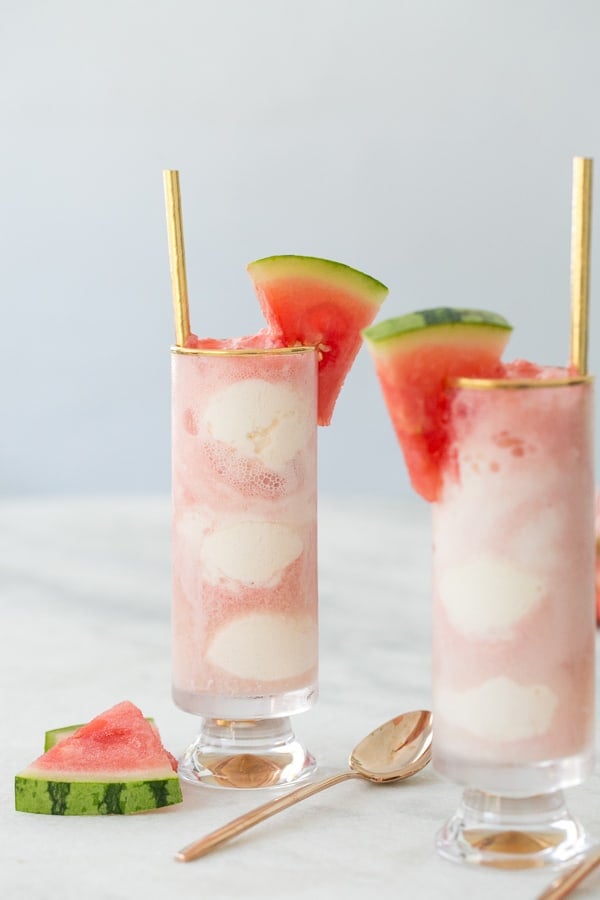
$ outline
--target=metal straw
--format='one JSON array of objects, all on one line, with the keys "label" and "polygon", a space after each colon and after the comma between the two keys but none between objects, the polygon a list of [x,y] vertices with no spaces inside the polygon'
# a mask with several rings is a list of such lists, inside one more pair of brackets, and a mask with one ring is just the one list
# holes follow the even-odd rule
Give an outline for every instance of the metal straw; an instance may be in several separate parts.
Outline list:
[{"label": "metal straw", "polygon": [[172,286],[176,346],[184,347],[190,332],[189,309],[186,273],[179,179],[179,172],[175,170],[164,170],[163,175],[165,198],[170,267]]}]

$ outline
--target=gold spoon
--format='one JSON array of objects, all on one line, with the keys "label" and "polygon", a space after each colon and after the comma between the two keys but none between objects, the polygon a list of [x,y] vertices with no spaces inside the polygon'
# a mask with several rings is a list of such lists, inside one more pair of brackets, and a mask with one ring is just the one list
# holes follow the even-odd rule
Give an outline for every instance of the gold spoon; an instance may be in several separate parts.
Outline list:
[{"label": "gold spoon", "polygon": [[425,767],[431,759],[432,715],[429,711],[417,710],[400,715],[377,728],[356,746],[349,758],[350,771],[338,774],[316,783],[310,783],[254,809],[179,851],[175,856],[177,861],[188,862],[207,854],[221,844],[271,816],[327,788],[352,778],[363,778],[379,784],[407,779]]},{"label": "gold spoon", "polygon": [[574,890],[588,874],[600,864],[600,847],[596,846],[593,851],[584,857],[576,866],[561,874],[539,896],[536,900],[561,900]]}]

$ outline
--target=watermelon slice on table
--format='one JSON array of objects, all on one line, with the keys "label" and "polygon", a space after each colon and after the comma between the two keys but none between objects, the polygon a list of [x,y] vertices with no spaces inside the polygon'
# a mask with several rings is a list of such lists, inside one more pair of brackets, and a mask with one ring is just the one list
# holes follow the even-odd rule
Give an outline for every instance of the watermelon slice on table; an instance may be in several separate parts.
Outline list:
[{"label": "watermelon slice on table", "polygon": [[390,417],[403,452],[411,482],[415,490],[429,502],[439,498],[450,439],[449,407],[451,383],[457,377],[485,378],[502,377],[504,372],[501,356],[508,341],[512,328],[502,316],[482,310],[436,308],[417,312],[383,321],[362,332],[374,362]]},{"label": "watermelon slice on table", "polygon": [[272,337],[285,346],[303,345],[317,347],[319,352],[318,405],[318,423],[323,426],[330,423],[338,395],[361,345],[361,330],[372,323],[388,291],[381,282],[355,269],[340,263],[320,258],[292,255],[282,255],[261,259],[250,263],[247,268]]},{"label": "watermelon slice on table", "polygon": [[148,722],[134,704],[124,700],[56,744],[15,777],[15,806],[18,811],[59,815],[85,815],[126,814],[154,809],[181,802],[182,796],[173,758],[163,746],[155,726]]}]

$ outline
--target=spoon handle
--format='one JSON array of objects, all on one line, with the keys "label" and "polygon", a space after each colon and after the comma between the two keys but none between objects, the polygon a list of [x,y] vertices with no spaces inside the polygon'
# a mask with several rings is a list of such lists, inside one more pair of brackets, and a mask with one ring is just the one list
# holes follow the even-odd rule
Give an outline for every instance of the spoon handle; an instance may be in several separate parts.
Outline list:
[{"label": "spoon handle", "polygon": [[600,864],[600,847],[596,847],[593,852],[588,855],[578,864],[573,868],[557,877],[539,896],[536,900],[561,900],[565,897],[595,868]]},{"label": "spoon handle", "polygon": [[362,777],[358,772],[347,771],[315,783],[309,783],[264,804],[244,814],[204,837],[180,850],[175,856],[176,861],[189,862],[212,851],[216,847],[271,816],[313,795],[348,779]]}]

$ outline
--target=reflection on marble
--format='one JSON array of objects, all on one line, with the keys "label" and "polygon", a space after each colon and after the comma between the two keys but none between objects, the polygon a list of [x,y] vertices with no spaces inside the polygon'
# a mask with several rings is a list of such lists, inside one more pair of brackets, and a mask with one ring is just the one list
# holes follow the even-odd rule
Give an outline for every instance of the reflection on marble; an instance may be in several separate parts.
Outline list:
[{"label": "reflection on marble", "polygon": [[[435,857],[433,833],[456,805],[460,789],[441,780],[431,768],[405,783],[380,787],[351,780],[273,818],[204,859],[184,866],[171,860],[175,850],[266,799],[270,795],[185,788],[184,804],[161,812],[133,817],[75,819],[18,814],[13,811],[13,775],[41,752],[44,730],[87,719],[121,699],[130,699],[157,719],[165,745],[177,754],[194,735],[196,719],[178,710],[170,699],[170,502],[160,498],[48,499],[3,500],[0,504],[0,598],[5,638],[0,674],[4,728],[0,748],[2,805],[0,815],[0,896],[7,900],[85,897],[89,900],[211,896],[217,898],[361,898],[371,893],[384,898],[458,898],[486,896],[486,900],[531,900],[551,878],[549,872],[506,872],[464,869]],[[321,662],[320,698],[314,709],[296,719],[297,731],[319,758],[321,776],[345,769],[350,749],[372,728],[403,710],[430,706],[430,532],[428,507],[412,498],[400,502],[321,500],[319,517]],[[568,793],[571,808],[600,839],[600,779],[597,774],[583,786]],[[576,894],[583,899],[600,895],[600,875],[595,875]]]}]

